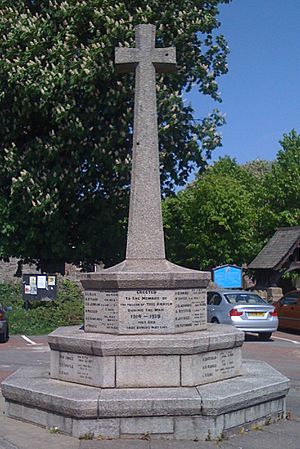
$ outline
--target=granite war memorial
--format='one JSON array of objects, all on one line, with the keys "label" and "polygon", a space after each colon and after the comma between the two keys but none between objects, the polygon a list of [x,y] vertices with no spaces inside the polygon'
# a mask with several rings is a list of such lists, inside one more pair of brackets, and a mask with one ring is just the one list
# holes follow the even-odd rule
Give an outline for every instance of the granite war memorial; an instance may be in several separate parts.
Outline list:
[{"label": "granite war memorial", "polygon": [[76,326],[58,328],[47,337],[51,351],[50,371],[43,367],[25,368],[14,373],[3,382],[2,390],[6,403],[6,414],[11,417],[25,420],[48,427],[54,427],[76,437],[92,436],[106,438],[134,438],[148,435],[154,438],[202,440],[218,438],[226,432],[236,428],[283,417],[285,413],[285,397],[289,389],[288,379],[265,363],[252,361],[242,362],[241,349],[244,337],[243,333],[230,326],[208,324],[206,317],[206,289],[210,279],[210,273],[187,269],[166,261],[161,209],[158,142],[155,82],[156,72],[170,72],[176,69],[175,48],[155,48],[155,25],[143,24],[136,27],[136,48],[116,48],[115,61],[118,72],[135,71],[135,91],[132,172],[126,259],[118,265],[96,273],[87,273],[82,280],[85,296],[84,330]]}]

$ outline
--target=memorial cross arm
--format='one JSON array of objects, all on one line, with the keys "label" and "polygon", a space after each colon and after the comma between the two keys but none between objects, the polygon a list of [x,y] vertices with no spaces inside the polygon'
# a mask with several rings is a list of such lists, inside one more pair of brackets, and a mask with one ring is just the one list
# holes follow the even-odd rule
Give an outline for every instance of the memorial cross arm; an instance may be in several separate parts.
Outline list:
[{"label": "memorial cross arm", "polygon": [[175,47],[159,48],[155,48],[155,25],[145,24],[143,25],[138,25],[135,30],[136,48],[120,47],[115,49],[115,60],[116,68],[119,73],[125,73],[134,71],[138,64],[143,61],[152,63],[155,67],[157,72],[176,72],[176,51]]}]

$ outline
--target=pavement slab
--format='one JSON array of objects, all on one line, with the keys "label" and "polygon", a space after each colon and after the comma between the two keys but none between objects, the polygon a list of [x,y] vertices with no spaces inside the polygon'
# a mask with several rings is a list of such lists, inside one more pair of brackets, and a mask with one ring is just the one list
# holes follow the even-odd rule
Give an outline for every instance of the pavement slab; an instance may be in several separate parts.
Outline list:
[{"label": "pavement slab", "polygon": [[296,419],[278,423],[267,426],[262,429],[254,430],[233,437],[226,441],[222,441],[218,449],[300,449],[300,419]]},{"label": "pavement slab", "polygon": [[291,413],[292,418],[299,417],[300,417],[300,386],[295,388],[292,387],[289,392],[287,396],[287,411]]},{"label": "pavement slab", "polygon": [[35,425],[8,418],[4,414],[4,401],[2,397],[0,397],[0,449],[78,449],[79,443],[77,439],[61,434],[55,433],[50,429],[45,429]]},{"label": "pavement slab", "polygon": [[79,449],[150,449],[150,442],[146,440],[133,440],[130,439],[126,440],[106,440],[80,441]]},{"label": "pavement slab", "polygon": [[294,419],[287,421],[269,425],[261,430],[253,430],[219,441],[187,441],[183,440],[179,441],[167,440],[134,440],[130,439],[116,440],[80,440],[45,429],[32,424],[8,418],[1,412],[0,419],[0,449],[300,449],[300,419]]}]

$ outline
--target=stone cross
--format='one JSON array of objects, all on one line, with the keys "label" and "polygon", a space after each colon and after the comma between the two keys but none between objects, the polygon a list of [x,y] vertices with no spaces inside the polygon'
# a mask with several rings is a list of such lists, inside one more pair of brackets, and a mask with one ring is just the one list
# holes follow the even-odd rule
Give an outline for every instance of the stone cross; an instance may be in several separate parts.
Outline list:
[{"label": "stone cross", "polygon": [[161,205],[158,138],[156,96],[156,72],[170,72],[176,70],[176,52],[174,47],[166,48],[155,48],[155,26],[150,24],[136,25],[135,32],[136,48],[128,48],[124,47],[115,49],[115,61],[118,71],[122,73],[135,71],[135,92],[134,115],[133,142],[131,185],[128,229],[126,259],[165,259],[165,252]]}]

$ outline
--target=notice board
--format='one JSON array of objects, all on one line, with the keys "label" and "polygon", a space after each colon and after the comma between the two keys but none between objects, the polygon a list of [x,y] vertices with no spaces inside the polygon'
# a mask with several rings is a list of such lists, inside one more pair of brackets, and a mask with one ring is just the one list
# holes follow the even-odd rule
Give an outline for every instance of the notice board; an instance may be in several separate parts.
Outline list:
[{"label": "notice board", "polygon": [[23,296],[24,301],[51,301],[56,299],[57,289],[57,276],[50,274],[23,274],[22,288]]},{"label": "notice board", "polygon": [[242,288],[242,268],[234,265],[226,265],[220,266],[213,269],[213,282],[220,288]]}]

